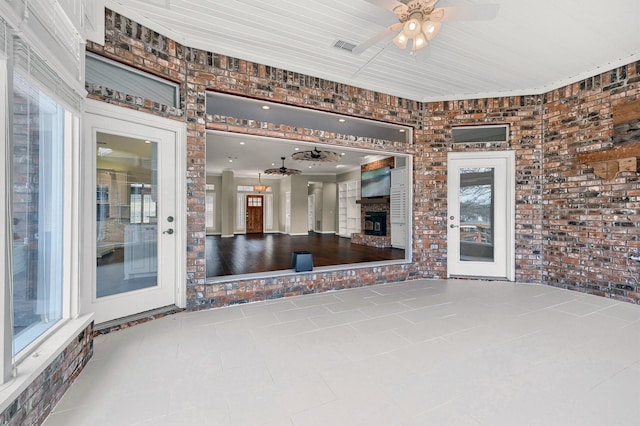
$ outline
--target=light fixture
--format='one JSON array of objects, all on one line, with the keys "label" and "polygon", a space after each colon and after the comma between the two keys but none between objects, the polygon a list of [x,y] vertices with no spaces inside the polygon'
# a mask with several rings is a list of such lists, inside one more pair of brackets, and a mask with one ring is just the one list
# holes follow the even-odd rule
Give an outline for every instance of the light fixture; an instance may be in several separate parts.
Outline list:
[{"label": "light fixture", "polygon": [[274,174],[286,176],[297,174],[301,174],[301,171],[296,169],[290,169],[285,167],[284,164],[285,157],[281,157],[282,163],[282,167],[278,168],[273,168],[264,170],[265,175],[266,174]]},{"label": "light fixture", "polygon": [[435,1],[412,1],[399,7],[397,11],[402,28],[393,40],[394,44],[400,48],[405,50],[410,40],[412,50],[415,51],[423,48],[427,46],[429,41],[436,37],[440,29],[440,21],[444,15],[444,9],[434,10]]},{"label": "light fixture", "polygon": [[302,161],[327,162],[336,162],[340,160],[340,155],[335,152],[331,151],[319,150],[315,147],[313,150],[307,151],[303,151],[292,154],[292,159]]},{"label": "light fixture", "polygon": [[256,192],[260,192],[258,193],[265,192],[268,188],[268,186],[261,183],[261,175],[259,172],[259,184],[253,186],[253,190]]},{"label": "light fixture", "polygon": [[267,105],[264,105],[260,107],[264,110],[270,110],[271,108],[271,107]]}]

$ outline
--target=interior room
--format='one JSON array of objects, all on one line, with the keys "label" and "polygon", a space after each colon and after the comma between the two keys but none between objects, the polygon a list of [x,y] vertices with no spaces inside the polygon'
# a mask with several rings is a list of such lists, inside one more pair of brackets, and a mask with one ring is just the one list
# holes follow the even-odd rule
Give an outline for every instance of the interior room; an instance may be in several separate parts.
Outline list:
[{"label": "interior room", "polygon": [[[291,269],[291,254],[298,251],[310,251],[314,268],[370,262],[407,260],[406,242],[408,186],[402,182],[410,157],[368,150],[339,149],[322,145],[209,132],[207,138],[207,280],[232,275],[241,275]],[[367,213],[374,208],[384,215],[383,226],[375,232],[367,227]],[[366,180],[367,173],[384,170],[386,177]],[[221,201],[229,198],[224,188],[232,190],[235,202],[227,203]],[[402,207],[392,217],[389,213],[391,204]],[[391,182],[391,169],[399,178]],[[249,205],[256,200],[257,207]]]},{"label": "interior room", "polygon": [[636,425],[640,416],[640,233],[638,161],[640,154],[640,3],[627,0],[598,1],[416,0],[273,1],[254,0],[13,0],[0,2],[0,125],[5,136],[0,148],[2,270],[0,378],[0,425],[425,425]]}]

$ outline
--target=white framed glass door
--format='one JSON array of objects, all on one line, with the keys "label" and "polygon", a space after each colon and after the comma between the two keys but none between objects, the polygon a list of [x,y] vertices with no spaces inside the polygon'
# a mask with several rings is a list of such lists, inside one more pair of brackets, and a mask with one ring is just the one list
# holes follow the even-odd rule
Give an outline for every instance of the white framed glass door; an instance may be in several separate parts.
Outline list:
[{"label": "white framed glass door", "polygon": [[450,153],[448,160],[448,191],[447,240],[448,244],[447,267],[449,277],[455,276],[481,277],[514,280],[514,263],[515,179],[515,156],[513,151],[498,152]]},{"label": "white framed glass door", "polygon": [[182,298],[184,250],[184,216],[182,198],[178,177],[179,139],[174,131],[156,126],[88,112],[85,117],[85,149],[91,150],[84,155],[90,162],[93,173],[87,182],[86,199],[87,211],[95,211],[91,216],[92,242],[90,236],[84,240],[91,244],[92,272],[82,298],[82,310],[95,312],[96,324],[169,305],[184,305]]}]

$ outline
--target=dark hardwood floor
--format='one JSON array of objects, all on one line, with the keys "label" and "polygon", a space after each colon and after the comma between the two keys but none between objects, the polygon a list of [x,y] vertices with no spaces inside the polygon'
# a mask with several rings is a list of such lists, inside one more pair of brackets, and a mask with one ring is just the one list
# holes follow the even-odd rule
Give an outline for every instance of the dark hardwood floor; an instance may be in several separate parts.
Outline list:
[{"label": "dark hardwood floor", "polygon": [[401,249],[389,248],[376,248],[355,244],[351,244],[351,240],[333,235],[311,233],[305,236],[292,236],[277,234],[250,234],[224,238],[217,236],[206,236],[206,272],[208,277],[264,272],[291,269],[291,259],[293,251],[310,251],[313,255],[313,267],[388,260],[404,259],[405,251]]}]

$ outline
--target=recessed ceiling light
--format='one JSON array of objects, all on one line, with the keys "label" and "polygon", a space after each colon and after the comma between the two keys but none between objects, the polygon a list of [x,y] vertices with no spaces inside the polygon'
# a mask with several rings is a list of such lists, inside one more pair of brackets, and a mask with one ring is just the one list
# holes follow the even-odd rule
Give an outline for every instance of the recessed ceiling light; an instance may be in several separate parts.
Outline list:
[{"label": "recessed ceiling light", "polygon": [[228,162],[231,163],[234,161],[231,159],[229,159]]},{"label": "recessed ceiling light", "polygon": [[311,169],[313,167],[311,166],[307,167]]},{"label": "recessed ceiling light", "polygon": [[296,146],[295,151],[299,151],[299,147],[298,149]]},{"label": "recessed ceiling light", "polygon": [[342,156],[345,156],[347,154],[343,152],[344,153],[339,154]]},{"label": "recessed ceiling light", "polygon": [[241,144],[239,145],[245,145],[245,142],[243,141],[239,143]]},{"label": "recessed ceiling light", "polygon": [[407,130],[403,129],[400,129],[399,132],[401,133],[403,133]]},{"label": "recessed ceiling light", "polygon": [[147,144],[150,144],[152,142],[148,140],[143,141]]},{"label": "recessed ceiling light", "polygon": [[268,105],[264,105],[260,107],[264,110],[269,110],[272,108]]},{"label": "recessed ceiling light", "polygon": [[337,120],[341,123],[347,122],[346,121],[346,120],[347,119],[341,118]]}]

